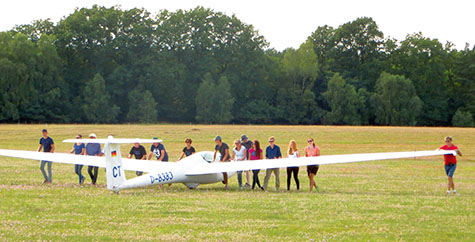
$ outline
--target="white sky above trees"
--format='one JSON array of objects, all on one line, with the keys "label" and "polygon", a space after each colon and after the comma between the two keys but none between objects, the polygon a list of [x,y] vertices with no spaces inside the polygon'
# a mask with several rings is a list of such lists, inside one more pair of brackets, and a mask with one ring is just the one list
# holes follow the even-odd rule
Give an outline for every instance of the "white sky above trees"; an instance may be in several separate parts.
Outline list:
[{"label": "white sky above trees", "polygon": [[290,47],[298,48],[318,26],[329,25],[335,27],[363,16],[372,17],[386,37],[391,37],[402,41],[409,33],[422,32],[425,37],[436,38],[443,44],[449,41],[455,44],[457,49],[464,49],[466,42],[470,43],[470,49],[475,43],[475,0],[455,0],[449,1],[431,0],[406,0],[392,1],[370,0],[339,0],[335,1],[303,0],[280,1],[274,0],[137,0],[102,0],[83,0],[79,1],[57,0],[28,1],[18,0],[1,2],[0,9],[0,31],[11,30],[15,25],[28,24],[34,20],[50,18],[55,23],[65,16],[73,13],[75,8],[90,7],[94,4],[108,7],[121,4],[122,9],[143,8],[154,14],[163,8],[172,11],[179,9],[189,9],[201,6],[225,13],[229,15],[235,14],[244,23],[250,24],[263,35],[273,48],[280,50]]}]

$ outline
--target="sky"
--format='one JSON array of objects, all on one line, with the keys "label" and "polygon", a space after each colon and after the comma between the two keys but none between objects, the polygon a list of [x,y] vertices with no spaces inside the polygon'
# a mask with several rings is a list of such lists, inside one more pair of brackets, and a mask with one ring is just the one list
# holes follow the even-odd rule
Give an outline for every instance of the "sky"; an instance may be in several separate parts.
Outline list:
[{"label": "sky", "polygon": [[278,0],[236,0],[232,1],[224,0],[132,0],[125,1],[100,0],[51,0],[33,1],[15,0],[13,1],[3,1],[0,6],[0,31],[11,30],[15,25],[28,24],[35,20],[48,18],[56,22],[74,12],[75,8],[90,7],[94,4],[109,7],[119,4],[123,9],[138,8],[144,8],[153,14],[165,9],[172,11],[179,9],[190,9],[201,6],[225,13],[229,15],[235,14],[244,23],[253,25],[255,29],[269,42],[271,47],[280,51],[290,47],[297,48],[320,26],[327,25],[335,27],[354,20],[359,17],[372,17],[376,22],[385,36],[402,40],[409,34],[420,32],[426,37],[435,38],[444,44],[448,41],[452,42],[458,49],[463,49],[468,41],[471,49],[475,43],[475,15],[473,11],[475,7],[475,0],[454,0],[450,1],[430,0],[401,0],[395,1],[373,0],[341,0],[337,1],[301,0],[282,1]]}]

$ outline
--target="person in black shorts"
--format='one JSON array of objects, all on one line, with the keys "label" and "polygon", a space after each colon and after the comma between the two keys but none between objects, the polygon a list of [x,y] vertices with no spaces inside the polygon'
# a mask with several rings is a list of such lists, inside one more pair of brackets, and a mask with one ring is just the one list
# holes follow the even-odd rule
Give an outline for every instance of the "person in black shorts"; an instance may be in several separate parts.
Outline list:
[{"label": "person in black shorts", "polygon": [[181,160],[182,158],[187,157],[195,153],[196,153],[195,147],[191,146],[192,142],[193,141],[189,138],[188,137],[185,141],[186,145],[183,149],[183,153],[181,155],[178,160]]}]

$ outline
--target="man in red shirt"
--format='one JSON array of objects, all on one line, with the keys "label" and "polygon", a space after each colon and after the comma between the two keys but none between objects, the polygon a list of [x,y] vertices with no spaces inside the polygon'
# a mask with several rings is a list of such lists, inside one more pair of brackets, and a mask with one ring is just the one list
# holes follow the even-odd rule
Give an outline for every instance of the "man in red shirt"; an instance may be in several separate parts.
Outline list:
[{"label": "man in red shirt", "polygon": [[[456,156],[452,155],[444,155],[444,158],[445,170],[448,177],[448,188],[447,192],[448,196],[451,192],[450,189],[452,189],[455,196],[456,192],[456,191],[454,187],[453,176],[454,172],[455,172],[457,160],[456,161]],[[458,149],[458,147],[453,144],[452,143],[452,138],[451,136],[447,136],[446,138],[445,136],[445,145],[439,148],[439,150],[454,150],[458,155],[462,156],[462,154]]]}]

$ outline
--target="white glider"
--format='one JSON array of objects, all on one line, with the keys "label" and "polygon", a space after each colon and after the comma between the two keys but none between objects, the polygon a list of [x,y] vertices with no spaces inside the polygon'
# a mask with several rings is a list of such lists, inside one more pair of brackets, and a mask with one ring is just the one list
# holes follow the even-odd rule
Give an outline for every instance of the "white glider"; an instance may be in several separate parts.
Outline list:
[{"label": "white glider", "polygon": [[[198,152],[177,162],[161,162],[141,160],[125,159],[121,157],[119,144],[128,143],[150,143],[161,142],[161,140],[145,139],[115,139],[111,137],[107,139],[84,139],[80,142],[89,143],[99,143],[104,144],[105,157],[76,155],[70,154],[12,150],[0,150],[0,156],[39,160],[46,160],[59,163],[76,164],[102,167],[106,168],[107,182],[107,188],[116,192],[125,189],[161,184],[183,183],[190,188],[195,188],[200,184],[207,184],[223,181],[223,172],[227,172],[231,177],[236,171],[314,165],[322,165],[381,160],[443,155],[457,155],[454,151],[445,150],[427,151],[401,152],[357,154],[331,155],[313,157],[291,158],[234,162],[219,162],[219,155],[212,161],[214,152],[208,151]],[[124,170],[147,172],[147,174],[127,180],[125,176]],[[70,139],[63,142],[77,143],[78,139]]]}]

